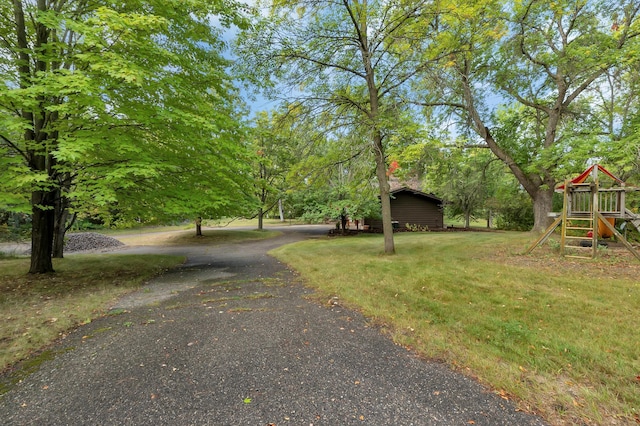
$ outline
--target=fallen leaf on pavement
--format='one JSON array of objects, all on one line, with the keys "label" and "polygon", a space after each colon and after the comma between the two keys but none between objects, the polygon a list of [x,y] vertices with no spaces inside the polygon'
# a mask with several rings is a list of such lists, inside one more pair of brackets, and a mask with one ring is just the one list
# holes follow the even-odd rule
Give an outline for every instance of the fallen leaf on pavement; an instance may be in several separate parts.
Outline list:
[{"label": "fallen leaf on pavement", "polygon": [[502,398],[506,400],[509,400],[509,398],[507,394],[504,390],[500,390],[498,393],[498,395]]}]

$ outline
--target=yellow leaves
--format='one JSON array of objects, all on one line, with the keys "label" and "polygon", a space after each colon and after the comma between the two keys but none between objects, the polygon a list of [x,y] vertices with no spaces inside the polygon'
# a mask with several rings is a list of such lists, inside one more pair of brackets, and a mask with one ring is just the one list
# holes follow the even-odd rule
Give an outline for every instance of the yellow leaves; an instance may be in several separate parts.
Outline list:
[{"label": "yellow leaves", "polygon": [[167,21],[165,18],[155,15],[144,15],[136,13],[120,13],[106,7],[99,7],[95,12],[98,22],[100,22],[106,27],[115,32],[130,32],[144,30],[152,30],[166,27]]},{"label": "yellow leaves", "polygon": [[503,38],[507,35],[508,31],[508,29],[506,26],[498,24],[492,29],[486,33],[487,35],[488,36],[495,40],[499,40]]}]

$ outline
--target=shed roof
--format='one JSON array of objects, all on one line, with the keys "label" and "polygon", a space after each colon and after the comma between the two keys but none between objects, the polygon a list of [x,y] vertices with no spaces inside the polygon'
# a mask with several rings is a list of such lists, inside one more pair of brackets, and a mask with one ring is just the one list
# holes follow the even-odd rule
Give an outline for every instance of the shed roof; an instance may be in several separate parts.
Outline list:
[{"label": "shed roof", "polygon": [[408,192],[418,196],[421,197],[425,198],[441,203],[444,201],[433,194],[428,194],[418,190],[405,186],[402,187],[398,188],[391,191],[390,190],[390,195],[393,195],[402,192]]}]

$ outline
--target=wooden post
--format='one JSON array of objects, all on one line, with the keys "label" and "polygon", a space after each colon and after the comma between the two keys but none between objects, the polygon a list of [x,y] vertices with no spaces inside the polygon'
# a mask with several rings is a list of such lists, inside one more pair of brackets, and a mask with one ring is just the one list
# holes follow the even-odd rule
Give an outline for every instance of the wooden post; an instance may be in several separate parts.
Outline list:
[{"label": "wooden post", "polygon": [[640,255],[626,239],[616,230],[614,226],[609,223],[603,215],[598,212],[596,217],[601,220],[604,224],[616,237],[619,241],[623,243],[628,250],[640,261]]},{"label": "wooden post", "polygon": [[[595,258],[597,254],[598,238],[599,229],[598,231],[599,201],[598,182],[597,178],[591,186],[592,196],[591,208],[592,228],[592,258]],[[594,171],[598,169],[594,167]]]},{"label": "wooden post", "polygon": [[620,191],[619,196],[619,202],[617,211],[623,219],[626,214],[626,195],[625,184],[623,181],[621,184],[622,191]]},{"label": "wooden post", "polygon": [[528,254],[532,252],[534,248],[535,248],[539,245],[544,243],[547,239],[553,232],[555,230],[562,220],[562,216],[559,217],[555,219],[555,220],[547,229],[534,243],[531,247],[529,247],[525,254]]},{"label": "wooden post", "polygon": [[567,230],[567,224],[568,210],[570,209],[569,198],[569,185],[572,183],[567,179],[565,182],[563,200],[563,209],[561,219],[562,224],[561,237],[560,251],[562,256],[566,255],[565,254],[565,250],[566,238],[565,238]]}]

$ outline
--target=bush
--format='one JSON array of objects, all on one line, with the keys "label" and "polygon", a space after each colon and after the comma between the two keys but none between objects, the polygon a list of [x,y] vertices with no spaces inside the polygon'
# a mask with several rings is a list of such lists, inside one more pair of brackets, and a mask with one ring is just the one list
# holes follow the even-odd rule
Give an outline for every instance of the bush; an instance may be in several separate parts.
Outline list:
[{"label": "bush", "polygon": [[28,215],[21,213],[2,212],[0,215],[0,241],[9,242],[22,241],[29,238],[31,227],[31,219]]},{"label": "bush", "polygon": [[497,229],[521,231],[528,231],[534,226],[534,217],[532,201],[526,194],[519,194],[507,203],[502,204],[497,210],[496,221]]}]

